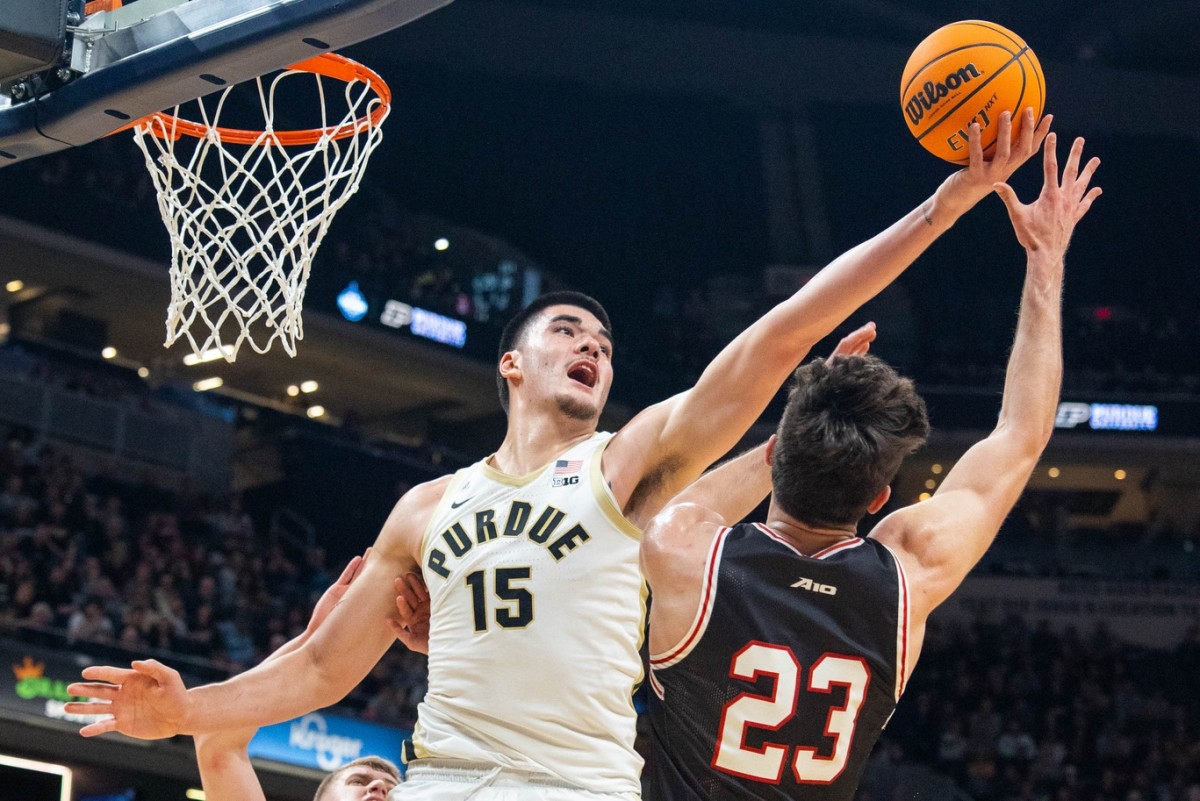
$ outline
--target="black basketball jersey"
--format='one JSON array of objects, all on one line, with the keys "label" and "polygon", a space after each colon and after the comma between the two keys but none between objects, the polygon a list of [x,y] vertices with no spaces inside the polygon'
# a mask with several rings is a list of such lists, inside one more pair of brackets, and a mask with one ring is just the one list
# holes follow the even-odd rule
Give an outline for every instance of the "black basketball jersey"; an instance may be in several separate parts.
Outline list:
[{"label": "black basketball jersey", "polygon": [[889,548],[870,538],[847,540],[805,557],[780,535],[760,524],[744,524],[719,532],[709,552],[700,607],[688,634],[671,650],[651,657],[649,704],[653,747],[646,801],[714,801],[747,799],[852,800],[869,754],[899,699],[907,673],[908,590],[901,567]]}]

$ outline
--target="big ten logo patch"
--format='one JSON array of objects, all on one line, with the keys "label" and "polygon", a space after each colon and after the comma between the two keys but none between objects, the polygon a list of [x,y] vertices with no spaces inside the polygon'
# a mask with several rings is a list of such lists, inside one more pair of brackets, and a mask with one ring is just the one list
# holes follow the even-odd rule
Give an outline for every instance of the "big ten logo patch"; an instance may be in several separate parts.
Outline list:
[{"label": "big ten logo patch", "polygon": [[562,487],[580,484],[580,472],[582,468],[582,460],[556,460],[551,483],[553,487]]}]

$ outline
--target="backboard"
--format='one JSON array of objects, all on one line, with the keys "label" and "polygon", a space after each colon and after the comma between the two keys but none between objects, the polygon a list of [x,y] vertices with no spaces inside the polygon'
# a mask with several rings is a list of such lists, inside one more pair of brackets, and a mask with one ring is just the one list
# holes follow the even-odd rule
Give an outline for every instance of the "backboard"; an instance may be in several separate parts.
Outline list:
[{"label": "backboard", "polygon": [[[124,5],[90,14],[68,11],[65,38],[57,66],[0,85],[0,167],[93,141],[145,116],[331,50],[345,47],[395,29],[451,2],[447,0],[126,0]],[[11,17],[22,4],[0,3],[0,31],[23,27],[23,21]]]}]

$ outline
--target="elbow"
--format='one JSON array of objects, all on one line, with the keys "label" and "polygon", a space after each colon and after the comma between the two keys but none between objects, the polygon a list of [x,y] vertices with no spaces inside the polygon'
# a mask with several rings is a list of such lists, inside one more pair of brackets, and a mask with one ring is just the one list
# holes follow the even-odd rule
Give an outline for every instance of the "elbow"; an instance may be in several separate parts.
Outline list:
[{"label": "elbow", "polygon": [[1011,421],[1001,420],[992,436],[1006,442],[1013,453],[1035,464],[1048,445],[1054,430],[1054,420],[1051,418],[1039,424],[1027,425],[1014,425]]},{"label": "elbow", "polygon": [[352,690],[353,686],[342,687],[346,677],[346,672],[337,670],[327,659],[322,658],[318,649],[313,647],[302,647],[298,653],[306,659],[303,674],[308,677],[306,697],[309,698],[313,709],[322,709],[338,703]]}]

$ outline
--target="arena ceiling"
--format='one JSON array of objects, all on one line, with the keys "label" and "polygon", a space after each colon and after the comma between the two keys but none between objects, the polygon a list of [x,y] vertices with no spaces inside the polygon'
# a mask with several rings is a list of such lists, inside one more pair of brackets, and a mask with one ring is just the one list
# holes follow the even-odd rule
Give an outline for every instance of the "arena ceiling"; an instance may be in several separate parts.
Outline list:
[{"label": "arena ceiling", "polygon": [[[931,31],[955,19],[991,19],[1019,32],[1043,58],[1182,75],[1200,74],[1200,51],[1193,44],[1200,39],[1200,15],[1194,0],[1152,0],[1134,5],[1122,0],[1070,0],[1043,4],[1026,0],[963,4],[960,0],[830,0],[821,3],[711,0],[662,0],[653,4],[636,0],[527,0],[530,4],[547,9],[593,11],[616,16],[695,23],[735,29],[854,38],[912,46]],[[507,0],[487,0],[486,4],[504,6]]]}]

